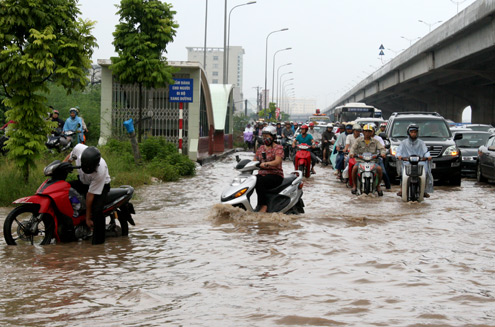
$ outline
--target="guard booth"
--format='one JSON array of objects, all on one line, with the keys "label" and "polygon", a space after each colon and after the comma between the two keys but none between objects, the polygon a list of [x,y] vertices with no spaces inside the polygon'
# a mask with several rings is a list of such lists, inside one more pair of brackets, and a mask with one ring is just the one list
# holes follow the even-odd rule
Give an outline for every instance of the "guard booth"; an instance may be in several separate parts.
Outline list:
[{"label": "guard booth", "polygon": [[[219,121],[224,121],[222,138],[232,139],[232,117],[226,118],[233,111],[228,109],[214,111],[212,103],[224,103],[224,100],[220,101],[212,97],[206,76],[200,64],[196,62],[169,62],[169,65],[181,69],[173,75],[174,79],[181,79],[190,80],[192,84],[183,102],[176,98],[177,94],[172,90],[174,96],[170,99],[171,88],[149,89],[143,89],[144,105],[142,112],[142,121],[143,139],[150,137],[163,137],[168,141],[177,145],[182,144],[182,152],[194,161],[201,160],[216,153],[220,153],[232,148],[232,142],[223,142],[223,147],[215,145],[219,134],[216,130],[216,120],[215,115],[226,115],[223,119],[218,117]],[[122,123],[132,117],[136,127],[139,114],[139,85],[122,85],[112,74],[109,68],[111,61],[107,59],[97,61],[102,68],[101,97],[101,128],[99,144],[104,145],[110,137],[122,138],[127,136]],[[182,125],[180,123],[180,106],[183,107]],[[226,86],[231,95],[231,87]],[[180,142],[180,132],[182,132],[182,142]],[[216,96],[221,92],[215,92]]]}]

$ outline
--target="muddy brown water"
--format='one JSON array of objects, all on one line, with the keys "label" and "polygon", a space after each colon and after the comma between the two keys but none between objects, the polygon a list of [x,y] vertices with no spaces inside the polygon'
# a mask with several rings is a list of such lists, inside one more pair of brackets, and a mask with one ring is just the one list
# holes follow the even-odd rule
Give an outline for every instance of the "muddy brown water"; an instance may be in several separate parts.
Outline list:
[{"label": "muddy brown water", "polygon": [[[494,186],[465,179],[461,187],[437,187],[431,198],[420,204],[403,204],[394,192],[386,192],[383,198],[355,197],[335,177],[329,168],[317,167],[317,174],[305,181],[303,198],[306,204],[306,214],[298,216],[250,214],[218,204],[221,191],[236,174],[233,157],[199,168],[195,177],[176,183],[154,185],[139,189],[135,219],[137,226],[131,228],[130,237],[109,239],[103,246],[91,246],[90,241],[46,246],[6,246],[2,236],[0,246],[0,326],[7,326],[298,326],[495,326],[495,221]],[[1,208],[0,224],[10,209]],[[284,170],[287,174],[292,166],[284,162]],[[241,153],[241,157],[248,158],[251,154]]]}]

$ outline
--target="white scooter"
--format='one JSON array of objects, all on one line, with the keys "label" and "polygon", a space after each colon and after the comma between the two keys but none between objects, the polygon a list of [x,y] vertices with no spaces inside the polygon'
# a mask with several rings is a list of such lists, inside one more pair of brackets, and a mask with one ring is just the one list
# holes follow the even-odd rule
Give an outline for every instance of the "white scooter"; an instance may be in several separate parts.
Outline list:
[{"label": "white scooter", "polygon": [[[250,203],[250,199],[255,189],[257,179],[257,175],[253,175],[254,170],[259,170],[260,161],[252,161],[248,159],[240,160],[239,156],[236,156],[237,164],[235,168],[241,174],[234,178],[229,187],[224,190],[221,196],[221,203],[230,205],[241,208],[247,211],[254,212],[259,211],[258,207],[254,209]],[[267,212],[277,212],[291,214],[297,214],[304,213],[304,203],[302,199],[302,188],[303,186],[302,175],[300,171],[293,171],[288,177],[284,178],[282,184],[275,188],[268,191],[267,198]]]},{"label": "white scooter", "polygon": [[413,155],[408,158],[403,158],[403,161],[407,161],[411,164],[407,165],[403,164],[402,171],[402,179],[401,183],[402,191],[402,200],[405,202],[412,201],[416,201],[420,202],[424,200],[424,194],[426,183],[426,166],[420,165],[420,161],[426,161],[426,158],[422,158],[417,155]]},{"label": "white scooter", "polygon": [[376,193],[377,180],[377,175],[376,171],[378,164],[375,160],[378,158],[378,154],[365,153],[364,154],[356,156],[364,162],[357,162],[356,165],[358,166],[356,186],[357,196],[364,193],[368,195]]}]

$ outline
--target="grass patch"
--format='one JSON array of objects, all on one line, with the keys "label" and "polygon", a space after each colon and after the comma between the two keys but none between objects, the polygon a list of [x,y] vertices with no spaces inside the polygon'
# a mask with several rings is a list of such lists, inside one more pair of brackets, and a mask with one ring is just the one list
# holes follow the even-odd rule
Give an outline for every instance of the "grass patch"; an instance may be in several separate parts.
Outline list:
[{"label": "grass patch", "polygon": [[[175,145],[167,142],[162,138],[149,138],[139,145],[141,154],[144,160],[140,166],[135,165],[131,146],[129,141],[110,140],[107,145],[100,148],[103,157],[107,163],[112,180],[111,184],[113,188],[122,185],[129,185],[136,187],[151,183],[151,178],[155,177],[163,181],[175,181],[186,176],[194,176],[196,164],[186,156],[179,154]],[[22,176],[13,163],[5,157],[0,156],[0,206],[9,206],[15,199],[35,194],[36,190],[46,178],[43,173],[44,167],[55,160],[63,160],[67,154],[53,154],[48,151],[41,156],[36,168],[31,170],[29,182],[25,183]],[[77,178],[77,173],[69,174],[68,181]]]}]

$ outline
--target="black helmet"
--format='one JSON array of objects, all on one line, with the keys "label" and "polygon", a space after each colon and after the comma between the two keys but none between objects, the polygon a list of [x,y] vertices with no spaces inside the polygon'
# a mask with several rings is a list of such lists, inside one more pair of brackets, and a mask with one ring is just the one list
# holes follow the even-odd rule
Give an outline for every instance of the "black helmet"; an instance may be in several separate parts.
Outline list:
[{"label": "black helmet", "polygon": [[99,163],[101,158],[101,154],[99,150],[95,147],[91,146],[91,147],[86,148],[83,152],[81,156],[81,168],[84,173],[89,174],[94,173],[99,165]]},{"label": "black helmet", "polygon": [[419,132],[419,126],[416,124],[413,123],[411,124],[407,127],[407,135],[410,136],[410,132],[411,130],[415,130]]}]

